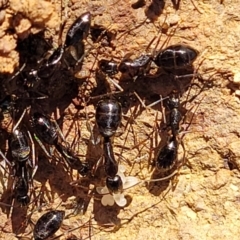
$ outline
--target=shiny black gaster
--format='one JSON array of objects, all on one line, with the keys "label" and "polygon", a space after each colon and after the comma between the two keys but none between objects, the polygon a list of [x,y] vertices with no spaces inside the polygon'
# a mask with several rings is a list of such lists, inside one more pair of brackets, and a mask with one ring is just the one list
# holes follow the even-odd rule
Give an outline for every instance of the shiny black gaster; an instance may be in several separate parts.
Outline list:
[{"label": "shiny black gaster", "polygon": [[33,117],[32,118],[32,123],[37,136],[38,136],[42,139],[41,140],[50,145],[53,145],[57,143],[58,139],[57,131],[55,126],[47,117],[40,113],[34,113]]},{"label": "shiny black gaster", "polygon": [[154,60],[154,61],[157,66],[162,68],[166,70],[170,70],[183,69],[190,67],[197,57],[199,53],[198,51],[193,48],[189,46],[180,44],[176,44],[168,47],[165,49],[159,52]]},{"label": "shiny black gaster", "polygon": [[74,45],[81,41],[87,37],[90,29],[91,23],[91,16],[90,12],[85,12],[87,13],[83,13],[80,17],[79,16],[76,20],[71,26],[68,31],[66,36],[65,47],[69,47],[70,45]]},{"label": "shiny black gaster", "polygon": [[167,142],[167,144],[161,148],[157,155],[156,162],[156,166],[158,170],[167,170],[172,168],[177,157],[178,144],[176,139],[177,138],[173,137]]},{"label": "shiny black gaster", "polygon": [[38,220],[34,228],[33,235],[34,233],[34,239],[37,240],[44,240],[53,235],[60,227],[64,218],[65,214],[65,212],[64,211],[60,211],[54,210],[56,211],[50,211],[41,216]]},{"label": "shiny black gaster", "polygon": [[25,133],[19,129],[15,129],[11,135],[10,146],[12,156],[16,161],[21,162],[25,162],[30,159],[29,158],[31,150],[29,145],[27,137]]},{"label": "shiny black gaster", "polygon": [[107,99],[99,101],[96,110],[96,120],[99,130],[100,134],[104,137],[110,137],[114,135],[120,123],[121,123],[122,111],[120,103],[115,100],[111,99]]}]

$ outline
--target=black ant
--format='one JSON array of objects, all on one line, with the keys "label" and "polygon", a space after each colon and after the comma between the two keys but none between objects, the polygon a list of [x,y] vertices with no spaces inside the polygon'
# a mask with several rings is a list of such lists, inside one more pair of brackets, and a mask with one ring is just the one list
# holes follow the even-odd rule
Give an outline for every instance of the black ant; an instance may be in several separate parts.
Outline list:
[{"label": "black ant", "polygon": [[70,233],[77,230],[82,227],[92,227],[90,226],[91,220],[93,218],[91,218],[80,226],[74,227],[68,230],[64,233],[59,234],[61,235],[53,236],[57,231],[58,231],[62,224],[64,219],[69,217],[70,216],[65,214],[65,211],[59,210],[51,210],[42,215],[37,221],[34,227],[33,234],[34,240],[45,240],[50,238],[53,239],[59,239],[64,236],[65,238],[70,240],[73,239],[81,239],[74,236],[76,235],[70,234]]},{"label": "black ant", "polygon": [[141,75],[145,75],[150,64],[152,60],[150,56],[150,55],[145,54],[147,55],[141,55],[140,57],[133,60],[129,58],[124,58],[118,65],[115,61],[102,59],[99,61],[98,65],[101,71],[110,76],[113,75],[118,74],[116,73],[121,72],[123,74],[127,75],[132,78],[134,78]]},{"label": "black ant", "polygon": [[[177,45],[172,45],[164,49],[159,51],[155,56],[151,56],[147,54],[139,57],[134,60],[123,60],[119,66],[119,70],[123,73],[128,73],[132,77],[137,77],[141,76],[146,75],[149,69],[149,65],[150,65],[152,61],[160,68],[166,71],[171,73],[177,70],[185,70],[192,67],[193,62],[195,61],[199,53],[198,51],[191,47],[187,45],[179,44],[175,44]],[[180,76],[183,77],[185,76]]]},{"label": "black ant", "polygon": [[14,162],[14,175],[17,179],[15,183],[14,190],[14,196],[19,203],[24,206],[28,205],[30,201],[30,199],[28,195],[29,186],[28,186],[30,178],[29,167],[28,167],[30,159],[30,152],[31,152],[29,144],[26,136],[24,132],[19,129],[15,129],[17,130],[13,130],[13,131],[10,142],[10,146],[11,152]]},{"label": "black ant", "polygon": [[[43,62],[38,71],[42,71],[46,74],[49,74],[50,71],[51,75],[55,69],[57,64],[61,61],[65,51],[70,47],[72,46],[74,47],[85,39],[86,39],[89,33],[91,21],[91,16],[90,12],[86,12],[79,16],[75,21],[70,27],[68,30],[65,41],[63,45],[61,43],[60,45],[50,56],[47,60]],[[50,76],[45,76],[48,77]]]},{"label": "black ant", "polygon": [[[64,43],[62,45],[61,35],[63,30],[64,24],[60,31],[59,43],[59,47],[55,49],[52,53],[42,55],[40,60],[34,61],[34,63],[28,60],[29,58],[28,56],[22,60],[24,62],[23,66],[16,75],[20,73],[20,77],[16,80],[16,84],[21,88],[16,90],[19,96],[21,91],[28,94],[28,98],[40,99],[60,95],[60,93],[53,95],[57,91],[63,91],[63,88],[66,92],[66,87],[62,86],[69,86],[69,82],[64,81],[63,75],[67,79],[73,79],[74,75],[71,71],[73,66],[77,65],[84,57],[84,51],[82,46],[83,44],[83,40],[88,36],[91,23],[91,15],[88,11],[79,16],[76,21],[72,24],[68,30]],[[33,37],[28,41],[29,43],[25,47],[23,42],[22,44],[23,48],[31,48],[31,44],[32,45],[36,44]],[[11,80],[5,83],[6,87],[10,88]],[[63,79],[61,86],[59,83],[59,78]],[[54,90],[53,94],[50,93]],[[34,96],[37,95],[38,97]]]},{"label": "black ant", "polygon": [[110,192],[117,192],[122,190],[123,184],[120,176],[117,175],[118,169],[118,164],[115,159],[113,151],[112,144],[110,137],[114,136],[118,127],[121,122],[122,111],[121,106],[116,100],[110,99],[106,99],[100,101],[97,106],[96,111],[96,120],[99,130],[99,132],[104,139],[103,143],[104,161],[105,172],[107,176],[106,181],[106,185]]},{"label": "black ant", "polygon": [[[25,132],[18,127],[23,118],[25,114],[26,110],[25,110],[20,118],[18,122],[14,127],[11,134],[10,138],[10,142],[9,146],[13,160],[11,163],[0,150],[1,155],[13,171],[13,174],[15,178],[13,189],[14,194],[14,198],[23,206],[29,205],[30,199],[28,195],[29,189],[29,183],[35,174],[37,169],[37,166],[35,162],[35,155],[34,157],[35,151],[34,146],[31,135],[28,131],[28,135],[32,143],[32,150],[29,144],[29,141]],[[30,155],[32,151],[32,159]]]},{"label": "black ant", "polygon": [[[116,75],[119,71],[124,75],[126,75],[135,80],[133,85],[137,79],[144,78],[150,78],[149,82],[153,76],[154,77],[150,71],[152,67],[152,62],[154,62],[157,67],[165,71],[166,74],[172,74],[175,80],[186,78],[188,82],[179,82],[175,81],[173,82],[179,89],[181,91],[182,87],[189,84],[189,78],[194,76],[197,74],[192,73],[193,69],[192,64],[196,59],[199,53],[198,51],[190,46],[182,44],[175,44],[154,53],[152,55],[148,54],[143,54],[135,59],[131,59],[126,57],[118,64],[112,60],[107,60],[103,59],[99,61],[99,69],[108,76]],[[110,79],[111,81],[121,92],[125,90],[114,81],[115,80]],[[134,93],[144,107],[145,105],[141,99],[139,95],[134,90]],[[148,44],[147,50],[154,40],[155,38]],[[139,83],[135,83],[141,85],[145,81],[140,81]],[[199,76],[199,74],[196,75]]]},{"label": "black ant", "polygon": [[[168,134],[167,139],[167,141],[165,145],[161,147],[157,154],[156,161],[156,165],[157,169],[161,171],[164,170],[168,170],[172,168],[173,168],[176,159],[177,159],[178,148],[179,142],[178,144],[178,139],[180,126],[179,126],[181,121],[183,117],[180,110],[181,105],[180,100],[179,93],[178,95],[177,91],[173,91],[167,99],[166,102],[167,107],[170,111],[168,115],[168,121],[167,125],[169,125],[171,129],[171,132],[166,134]],[[184,150],[184,147],[183,142],[181,142],[183,148]],[[201,88],[200,92],[203,90]]]},{"label": "black ant", "polygon": [[[49,154],[46,150],[41,141],[52,146],[54,146],[67,162],[71,168],[78,170],[79,173],[84,176],[88,173],[89,169],[89,168],[88,164],[81,162],[79,158],[73,153],[71,149],[68,145],[64,138],[60,133],[60,129],[58,129],[57,125],[52,122],[49,118],[42,114],[37,112],[33,114],[32,119],[32,128],[33,126],[35,132],[34,136],[35,138],[38,142],[47,155],[47,156],[51,158]],[[65,146],[61,143],[61,139],[62,141],[68,146]]]},{"label": "black ant", "polygon": [[168,121],[170,121],[166,124],[169,125],[171,129],[171,132],[166,134],[168,134],[166,143],[160,149],[157,153],[156,158],[156,166],[158,170],[162,171],[166,171],[170,169],[174,166],[175,161],[177,157],[178,149],[178,140],[179,126],[180,122],[182,119],[182,115],[179,109],[180,107],[180,102],[179,93],[178,95],[176,91],[173,91],[167,99],[166,102],[167,107],[170,111],[168,115]]}]

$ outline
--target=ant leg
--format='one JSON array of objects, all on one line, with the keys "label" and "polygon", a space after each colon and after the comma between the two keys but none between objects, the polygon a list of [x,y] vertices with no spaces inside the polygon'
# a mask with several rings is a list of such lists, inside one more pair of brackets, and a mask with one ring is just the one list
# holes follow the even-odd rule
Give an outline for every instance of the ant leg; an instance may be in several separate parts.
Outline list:
[{"label": "ant leg", "polygon": [[[6,157],[0,149],[0,154],[4,160],[9,166],[10,167],[14,166],[12,164]],[[2,164],[1,167],[2,168],[3,168]]]},{"label": "ant leg", "polygon": [[192,3],[195,9],[201,14],[203,14],[203,12],[199,10],[199,9],[195,4],[193,0],[191,0]]},{"label": "ant leg", "polygon": [[[186,150],[184,145],[183,138],[186,133],[191,132],[188,130],[191,125],[192,122],[195,114],[196,114],[198,107],[199,109],[200,104],[204,98],[206,96],[204,95],[200,101],[191,117],[190,121],[188,125],[184,130],[184,131],[180,133],[182,135],[180,139],[180,143],[182,147],[183,151],[182,163],[180,164],[179,168],[180,170],[180,167],[184,165],[188,162],[189,163],[190,167],[191,165],[188,161],[186,155]],[[184,122],[186,121],[186,117],[187,113],[186,113],[184,118],[183,121]],[[192,109],[193,109],[194,106],[187,111],[188,112]]]},{"label": "ant leg", "polygon": [[[206,86],[205,85],[201,87],[197,84],[194,83],[190,85],[192,86],[190,87],[195,86],[196,86],[200,88],[200,89],[197,94],[193,94],[195,95],[193,96],[189,99],[188,98],[190,95],[190,89],[189,89],[187,97],[187,100],[183,101],[182,104],[183,105],[187,103],[188,102],[193,102],[204,90]],[[205,96],[204,94],[204,96],[203,99]],[[201,100],[202,102],[202,99]]]},{"label": "ant leg", "polygon": [[59,135],[64,143],[68,143],[67,142],[64,135],[63,134],[63,133],[58,124],[56,121],[57,120],[52,120],[52,121],[54,124],[56,128]]},{"label": "ant leg", "polygon": [[48,158],[52,159],[52,155],[50,155],[48,151],[46,149],[44,145],[41,141],[34,132],[34,138],[38,143],[39,145],[45,153]]},{"label": "ant leg", "polygon": [[167,180],[178,174],[179,170],[177,170],[175,171],[169,175],[165,177],[156,179],[145,180],[142,182],[158,182]]},{"label": "ant leg", "polygon": [[[68,236],[66,235],[83,227],[84,227],[88,226],[91,222],[92,218],[93,220],[94,218],[90,216],[90,219],[86,222],[82,224],[81,225],[70,229],[63,233],[52,238],[51,238],[52,240],[56,239],[60,239],[60,237],[66,236],[64,237]],[[65,216],[65,219],[67,219],[73,214],[69,214]],[[90,237],[89,239],[91,240],[91,235],[92,235],[90,232]],[[71,234],[69,239],[71,238],[72,240],[71,236]],[[75,237],[74,238],[75,240]]]},{"label": "ant leg", "polygon": [[36,159],[35,146],[31,135],[29,131],[27,131],[28,133],[29,138],[31,142],[32,150],[32,165],[30,164],[33,170],[32,169],[32,174],[31,178],[32,180],[35,175],[38,168],[38,164],[36,163]]},{"label": "ant leg", "polygon": [[136,91],[133,92],[134,94],[137,98],[141,104],[144,108],[147,108],[145,104],[138,94],[137,93]]},{"label": "ant leg", "polygon": [[[181,82],[181,79],[188,78],[193,78],[189,81],[191,81],[196,78],[202,82],[204,82],[204,81],[201,75],[198,73],[199,69],[203,63],[205,59],[201,59],[203,60],[198,64],[198,67],[193,69],[192,67],[191,70],[192,73],[180,75],[177,75],[173,74],[174,79],[177,85],[178,89],[180,89],[179,82]],[[192,84],[191,82],[190,86]]]},{"label": "ant leg", "polygon": [[2,84],[4,85],[7,81],[10,82],[11,81],[19,75],[23,70],[26,66],[26,63],[24,63],[18,71],[9,79],[7,79],[3,80]]},{"label": "ant leg", "polygon": [[[212,86],[212,82],[209,83],[210,80],[214,77],[215,73],[212,74],[208,79],[209,80],[204,80],[201,75],[201,74],[198,73],[198,72],[199,66],[194,73],[193,73],[196,78],[201,82],[204,84],[201,87],[199,83],[194,82],[190,84],[188,93],[187,97],[187,100],[183,101],[182,104],[183,105],[187,102],[192,102],[200,93],[204,91],[205,88],[208,88]],[[190,96],[190,92],[192,88],[192,86],[195,86],[199,88],[200,89],[198,93],[197,93],[192,97],[189,99],[188,98]],[[200,66],[204,60],[198,65]]]},{"label": "ant leg", "polygon": [[[67,9],[69,1],[70,0],[65,0],[63,1],[61,1],[61,9],[62,7],[64,10],[64,21],[65,23],[67,18],[68,20],[68,14]],[[64,2],[64,4],[62,4],[62,2]],[[61,17],[62,19],[62,15],[61,13]]]},{"label": "ant leg", "polygon": [[[166,126],[167,124],[166,117],[164,105],[163,107],[163,101],[161,101],[161,109],[163,122]],[[160,96],[161,100],[163,100],[161,94]]]},{"label": "ant leg", "polygon": [[102,155],[97,161],[97,162],[94,166],[92,172],[94,176],[96,172],[99,167],[100,166],[104,164],[104,159]]},{"label": "ant leg", "polygon": [[170,98],[168,97],[162,98],[160,95],[160,99],[148,105],[145,105],[145,104],[138,94],[137,93],[135,90],[133,93],[137,98],[141,104],[144,108],[148,109],[156,105],[164,100]]},{"label": "ant leg", "polygon": [[[118,40],[126,34],[127,34],[133,30],[137,29],[137,28],[142,26],[143,24],[147,22],[148,18],[147,18],[144,20],[136,26],[133,27],[129,29],[121,34],[119,34],[119,36],[115,39]],[[111,4],[113,5],[116,3]]]},{"label": "ant leg", "polygon": [[107,76],[106,79],[110,85],[112,83],[116,88],[122,92],[125,90],[117,83],[116,82],[116,81],[111,78]]},{"label": "ant leg", "polygon": [[[49,98],[49,96],[40,92],[36,90],[34,90],[34,93],[36,93],[40,95],[39,97],[31,97],[21,98],[24,99],[31,99],[29,100],[33,99],[31,100],[40,99],[45,99]],[[31,92],[30,90],[29,92]]]},{"label": "ant leg", "polygon": [[[100,99],[112,97],[113,93],[105,93],[107,94],[102,94],[97,96],[91,97],[90,96],[89,101],[94,101]],[[114,91],[114,96],[117,96],[118,94],[122,94],[122,91],[116,91],[115,93]]]},{"label": "ant leg", "polygon": [[26,113],[26,112],[28,109],[27,108],[25,109],[24,110],[21,116],[16,124],[13,129],[13,132],[15,132],[15,131],[18,127]]},{"label": "ant leg", "polygon": [[[200,102],[192,115],[190,122],[186,128],[185,127],[184,131],[181,132],[182,135],[186,135],[185,134],[190,132],[192,131],[188,130],[190,127],[194,116],[200,104]],[[198,130],[195,132],[202,132],[205,130]],[[205,96],[201,99],[202,102],[202,100]],[[192,108],[189,110],[190,111]]]},{"label": "ant leg", "polygon": [[78,66],[83,60],[90,52],[91,50],[95,48],[93,44],[91,44],[88,40],[87,42],[87,38],[86,41],[91,47],[85,52],[83,54],[76,62],[76,66]]},{"label": "ant leg", "polygon": [[[160,48],[161,49],[163,49],[165,45],[166,46],[167,46],[172,36],[174,36],[175,33],[177,29],[177,25],[176,28],[175,28],[172,30],[171,31],[166,39],[162,44]],[[157,37],[157,41],[152,54],[153,54],[154,57],[158,51],[156,51],[157,48],[161,39],[162,35],[162,30],[158,38]],[[154,38],[150,43],[148,47],[146,48],[149,48],[151,43],[156,39]],[[164,23],[165,23],[167,16],[166,17],[164,21]]]},{"label": "ant leg", "polygon": [[99,144],[101,139],[99,135],[96,138],[96,140],[94,134],[93,127],[90,121],[87,109],[87,107],[86,103],[85,98],[83,99],[84,103],[84,107],[86,115],[86,125],[87,129],[90,133],[90,135],[91,143],[95,146]]}]

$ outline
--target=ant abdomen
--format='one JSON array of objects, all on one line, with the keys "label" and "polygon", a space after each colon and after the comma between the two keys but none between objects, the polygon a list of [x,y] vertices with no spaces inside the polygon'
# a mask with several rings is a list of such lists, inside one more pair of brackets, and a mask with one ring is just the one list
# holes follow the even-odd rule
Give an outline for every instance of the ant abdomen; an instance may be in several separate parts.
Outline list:
[{"label": "ant abdomen", "polygon": [[168,47],[165,49],[159,52],[155,58],[154,61],[157,66],[162,68],[166,70],[171,70],[184,69],[190,67],[197,57],[199,53],[198,51],[191,47],[187,45],[180,44],[176,44]]},{"label": "ant abdomen", "polygon": [[156,161],[156,165],[157,169],[161,171],[165,171],[171,169],[173,166],[176,159],[177,159],[178,145],[177,141],[175,137],[171,137],[171,138],[160,150],[157,155]]},{"label": "ant abdomen", "polygon": [[69,47],[70,45],[74,45],[81,41],[87,37],[90,29],[91,21],[91,16],[90,12],[85,12],[87,13],[84,13],[76,19],[74,23],[72,24],[67,33],[65,44],[65,47]]},{"label": "ant abdomen", "polygon": [[11,135],[10,145],[12,157],[18,161],[20,162],[24,162],[28,160],[30,155],[31,150],[29,145],[28,140],[25,133],[22,131],[18,129],[15,129]]},{"label": "ant abdomen", "polygon": [[38,220],[34,228],[33,235],[34,233],[34,239],[37,240],[44,240],[48,238],[54,234],[60,227],[64,218],[65,214],[65,212],[63,211],[56,210],[54,211],[50,211],[41,216]]},{"label": "ant abdomen", "polygon": [[96,109],[96,120],[99,130],[100,134],[104,137],[110,137],[114,135],[117,129],[121,122],[122,112],[122,111],[120,103],[115,100],[111,99],[100,100],[99,102]]},{"label": "ant abdomen", "polygon": [[32,123],[35,131],[37,135],[38,136],[46,143],[52,145],[56,144],[58,141],[58,137],[56,128],[52,122],[45,116],[42,114],[37,112],[33,114],[32,119]]}]

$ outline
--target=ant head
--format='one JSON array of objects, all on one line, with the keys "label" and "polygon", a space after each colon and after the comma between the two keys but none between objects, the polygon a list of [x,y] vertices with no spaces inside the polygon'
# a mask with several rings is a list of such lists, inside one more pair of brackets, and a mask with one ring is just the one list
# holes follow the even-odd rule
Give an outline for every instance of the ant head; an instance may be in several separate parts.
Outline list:
[{"label": "ant head", "polygon": [[106,181],[106,185],[110,193],[115,193],[122,192],[123,190],[123,183],[121,177],[118,175],[116,175],[116,176],[112,178],[113,177],[107,177]]},{"label": "ant head", "polygon": [[44,125],[45,122],[47,121],[47,122],[49,121],[47,117],[41,113],[37,112],[36,112],[32,115],[31,119],[32,123],[33,126],[40,125]]},{"label": "ant head", "polygon": [[98,66],[101,71],[107,75],[114,75],[118,73],[118,68],[117,63],[112,60],[101,59],[98,63]]},{"label": "ant head", "polygon": [[18,129],[13,129],[12,134],[12,138],[14,139],[21,138],[23,136],[23,132],[21,131],[17,128]]},{"label": "ant head", "polygon": [[78,169],[79,174],[82,174],[80,175],[85,176],[89,173],[90,169],[90,165],[89,164],[84,162],[84,163],[81,164],[81,169]]},{"label": "ant head", "polygon": [[17,198],[16,198],[19,203],[23,206],[27,206],[30,202],[30,199],[28,195],[24,196],[17,196]]}]

